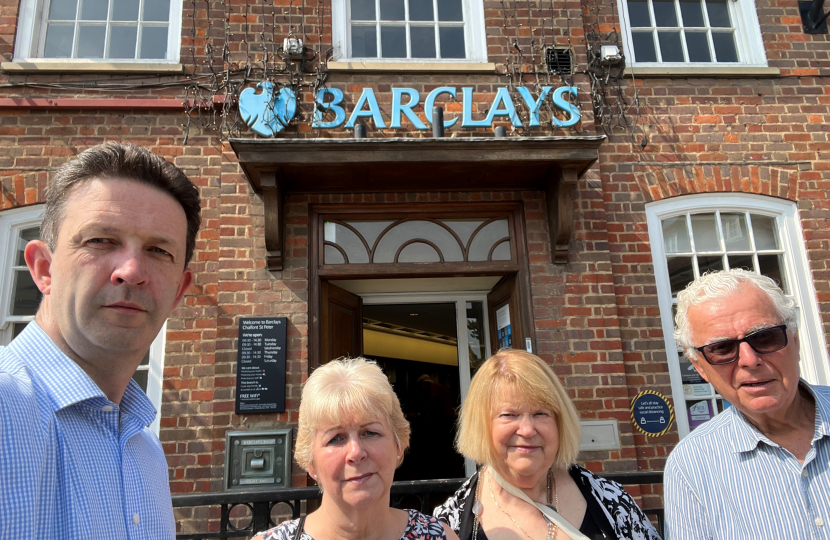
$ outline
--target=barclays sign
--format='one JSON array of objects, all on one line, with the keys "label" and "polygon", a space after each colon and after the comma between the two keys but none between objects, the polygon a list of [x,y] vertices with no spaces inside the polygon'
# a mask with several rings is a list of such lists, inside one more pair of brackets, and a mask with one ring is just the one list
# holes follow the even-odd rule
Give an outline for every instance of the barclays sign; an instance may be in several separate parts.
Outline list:
[{"label": "barclays sign", "polygon": [[[401,129],[404,116],[418,130],[430,129],[413,110],[420,103],[420,96],[417,90],[409,88],[392,88],[392,108],[388,120],[384,119],[373,88],[364,88],[347,122],[345,109],[342,105],[344,93],[336,88],[319,89],[316,96],[312,127],[316,129],[331,129],[343,126],[350,129],[362,118],[371,118],[378,129]],[[283,130],[294,117],[297,107],[296,97],[291,89],[283,88],[275,96],[271,82],[263,82],[256,85],[261,92],[249,87],[240,94],[239,105],[242,118],[251,129],[261,135],[270,137]],[[554,89],[550,86],[542,86],[539,97],[534,97],[526,86],[516,88],[529,113],[528,127],[536,127],[541,125],[539,114],[543,103],[549,96],[554,109],[564,113],[565,119],[553,117],[551,122],[554,127],[570,127],[580,122],[580,110],[564,96],[577,97],[577,87],[564,86]],[[472,118],[473,87],[461,87],[462,116],[445,120],[443,125],[448,129],[461,120],[461,127],[488,127],[499,117],[507,118],[514,127],[524,127],[507,88],[503,87],[498,88],[487,116],[479,121]],[[437,98],[443,94],[458,99],[458,93],[456,87],[438,87],[429,93],[423,103],[423,111],[431,112]]]}]

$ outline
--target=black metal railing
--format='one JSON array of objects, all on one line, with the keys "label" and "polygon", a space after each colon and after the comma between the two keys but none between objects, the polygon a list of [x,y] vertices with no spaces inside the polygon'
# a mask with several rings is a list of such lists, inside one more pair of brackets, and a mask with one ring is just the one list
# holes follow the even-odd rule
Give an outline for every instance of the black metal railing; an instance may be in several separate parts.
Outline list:
[{"label": "black metal railing", "polygon": [[[320,500],[322,492],[316,487],[299,487],[267,491],[245,491],[176,495],[172,498],[174,508],[220,508],[218,517],[204,512],[200,521],[215,521],[219,519],[218,530],[193,533],[182,533],[177,535],[177,540],[188,540],[250,538],[254,534],[274,526],[279,520],[274,517],[297,519],[301,514],[303,502]],[[397,508],[413,508],[428,514],[459,488],[465,479],[427,480],[394,482],[391,489],[391,505]],[[663,472],[604,473],[602,476],[625,485],[646,484],[663,484]],[[659,532],[664,530],[664,508],[649,508],[643,510],[657,520]],[[285,505],[283,510],[278,505]],[[242,512],[234,512],[239,508]]]}]

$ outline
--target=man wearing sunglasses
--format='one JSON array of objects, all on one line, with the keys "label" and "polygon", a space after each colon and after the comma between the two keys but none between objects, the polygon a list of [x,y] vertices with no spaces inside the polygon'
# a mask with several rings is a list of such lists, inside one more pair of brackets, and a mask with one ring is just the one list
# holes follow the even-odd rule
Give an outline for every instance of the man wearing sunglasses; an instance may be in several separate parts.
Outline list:
[{"label": "man wearing sunglasses", "polygon": [[670,454],[664,472],[667,533],[670,540],[703,539],[830,539],[830,387],[812,386],[799,378],[799,349],[796,308],[771,279],[745,270],[737,269],[706,274],[689,285],[678,297],[675,338],[698,372],[731,407],[690,434]]}]

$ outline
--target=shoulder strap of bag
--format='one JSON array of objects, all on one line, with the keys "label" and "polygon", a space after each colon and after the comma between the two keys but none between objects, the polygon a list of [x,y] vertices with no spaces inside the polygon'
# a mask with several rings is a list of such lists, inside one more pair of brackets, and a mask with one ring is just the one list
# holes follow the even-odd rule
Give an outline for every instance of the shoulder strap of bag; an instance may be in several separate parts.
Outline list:
[{"label": "shoulder strap of bag", "polygon": [[487,471],[500,487],[512,495],[536,507],[549,519],[572,540],[590,540],[554,510],[546,505],[539,504],[532,500],[521,490],[505,481],[492,467],[488,467]]},{"label": "shoulder strap of bag", "polygon": [[293,540],[299,540],[301,539],[304,528],[304,523],[306,519],[305,515],[300,518],[300,519],[298,523],[298,527],[293,538]]}]

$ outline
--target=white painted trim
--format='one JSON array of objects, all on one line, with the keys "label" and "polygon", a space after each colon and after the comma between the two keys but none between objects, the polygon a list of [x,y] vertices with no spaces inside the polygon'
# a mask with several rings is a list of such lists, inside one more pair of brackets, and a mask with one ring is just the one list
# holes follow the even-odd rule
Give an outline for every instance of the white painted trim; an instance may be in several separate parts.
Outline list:
[{"label": "white painted trim", "polygon": [[813,282],[805,249],[800,218],[796,203],[765,196],[736,193],[715,193],[683,196],[646,204],[646,213],[660,313],[679,434],[681,438],[689,433],[688,418],[686,413],[677,346],[673,337],[674,326],[671,315],[672,299],[663,243],[661,220],[676,215],[692,212],[712,212],[716,210],[745,211],[775,217],[784,251],[784,270],[799,308],[800,365],[802,377],[810,383],[824,385],[830,384],[830,364]]},{"label": "white painted trim", "polygon": [[7,345],[11,340],[11,322],[33,321],[34,316],[12,316],[8,313],[12,290],[11,269],[13,265],[16,244],[11,239],[16,239],[19,231],[32,226],[39,226],[42,220],[45,205],[40,204],[0,212],[0,345]]},{"label": "white painted trim", "polygon": [[428,62],[433,63],[459,64],[482,63],[487,63],[487,52],[486,33],[483,2],[479,0],[462,0],[463,6],[465,35],[466,59],[424,59],[352,58],[349,51],[350,43],[350,22],[348,14],[348,0],[332,0],[332,32],[333,60],[338,64],[345,64],[358,65],[365,63],[403,64]]},{"label": "white painted trim", "polygon": [[161,408],[163,388],[163,375],[165,355],[167,322],[166,320],[158,334],[152,343],[149,350],[149,363],[147,389],[146,394],[156,411],[156,415],[154,421],[149,428],[158,436],[160,428]]},{"label": "white painted trim", "polygon": [[696,68],[704,68],[718,67],[739,69],[746,67],[753,67],[760,68],[768,66],[760,25],[758,19],[754,0],[732,0],[727,3],[731,18],[735,25],[736,47],[737,54],[741,60],[735,63],[651,62],[636,62],[632,45],[631,27],[629,22],[627,6],[627,0],[620,0],[618,4],[619,18],[622,29],[622,39],[627,65],[640,68],[667,68],[681,70],[692,70]]},{"label": "white painted trim", "polygon": [[[13,62],[4,62],[3,71],[30,70],[31,66],[43,58],[39,55],[40,48],[45,40],[45,33],[42,22],[48,0],[21,0],[19,10]],[[180,55],[183,0],[171,0],[168,24],[168,43],[166,59],[140,60],[125,60],[123,63],[131,63],[152,65],[165,64],[178,64]],[[74,59],[81,60],[83,64],[91,64],[100,63],[108,66],[107,70],[112,71],[114,66],[123,62],[112,59]],[[50,64],[68,62],[73,59],[51,59]],[[15,69],[19,65],[28,67]]]}]

